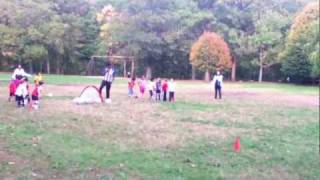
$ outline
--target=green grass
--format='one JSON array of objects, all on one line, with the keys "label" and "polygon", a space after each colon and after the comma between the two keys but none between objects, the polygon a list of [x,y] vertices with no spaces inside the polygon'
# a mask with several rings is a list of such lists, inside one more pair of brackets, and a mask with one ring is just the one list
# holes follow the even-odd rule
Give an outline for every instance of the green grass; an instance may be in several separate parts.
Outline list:
[{"label": "green grass", "polygon": [[[131,147],[123,149],[115,144],[110,144],[81,135],[67,130],[61,133],[46,130],[38,123],[28,120],[18,125],[7,125],[0,122],[0,137],[4,137],[9,143],[10,150],[25,158],[38,159],[44,158],[50,163],[49,170],[63,172],[67,174],[74,170],[81,172],[85,172],[91,167],[114,169],[114,176],[120,179],[126,179],[135,175],[141,178],[162,179],[213,179],[236,178],[237,174],[247,172],[249,176],[269,178],[273,168],[284,167],[286,173],[297,175],[303,179],[316,179],[320,176],[318,146],[318,136],[319,128],[318,124],[314,122],[303,125],[304,126],[293,124],[288,128],[282,128],[270,125],[270,122],[263,122],[272,126],[269,132],[265,134],[261,134],[258,138],[253,138],[249,135],[241,136],[242,148],[242,152],[237,154],[232,151],[232,143],[233,139],[228,139],[221,143],[215,143],[207,139],[192,141],[183,147],[178,149],[161,149],[149,151],[135,147]],[[303,110],[294,115],[290,109],[280,111],[286,115],[292,114],[288,118],[293,121],[301,118],[297,114],[306,115],[315,115],[315,112],[311,110]],[[42,136],[42,140],[34,147],[32,137]],[[277,113],[270,118],[278,118],[283,115]]]},{"label": "green grass", "polygon": [[162,103],[162,105],[163,105],[169,109],[179,111],[186,111],[190,110],[201,111],[205,111],[209,109],[216,109],[221,107],[217,105],[215,106],[199,103],[188,102],[178,101],[180,102],[172,103]]},{"label": "green grass", "polygon": [[[155,104],[139,104],[143,107],[150,106],[154,107],[151,120],[155,123],[166,118],[175,121],[171,128],[176,130],[178,135],[184,136],[191,133],[184,125],[211,127],[227,135],[219,137],[190,135],[185,143],[179,146],[162,146],[149,149],[140,144],[131,143],[125,139],[120,142],[111,140],[114,134],[135,136],[135,133],[128,133],[134,125],[128,125],[125,129],[116,119],[114,123],[103,124],[104,118],[89,116],[80,116],[76,113],[67,111],[45,114],[38,112],[29,113],[23,109],[17,109],[12,105],[5,102],[5,98],[0,96],[0,150],[27,162],[11,166],[7,161],[0,159],[0,179],[4,179],[9,171],[14,179],[36,179],[29,173],[35,171],[42,175],[44,179],[53,179],[55,174],[64,179],[167,179],[207,180],[216,179],[277,179],[281,178],[290,179],[320,179],[319,142],[319,109],[315,107],[293,107],[282,105],[273,105],[252,100],[245,101],[234,99],[205,104],[197,101],[183,100],[173,104],[167,103]],[[310,95],[315,93],[314,87],[310,87],[276,84],[254,84],[248,83],[234,84],[226,84],[230,88],[238,88],[261,92],[265,91],[279,93]],[[75,81],[80,78],[76,76],[47,76],[48,82],[54,84],[68,84],[87,83],[101,80]],[[119,107],[103,106],[103,113],[107,114],[110,109],[118,111],[126,115],[121,117],[132,118],[136,110],[133,105],[132,112],[121,111],[121,103]],[[240,135],[242,148],[240,153],[233,152],[232,146],[235,136]],[[72,98],[68,96],[61,96],[52,98],[46,98],[46,102],[64,101],[69,102]],[[100,176],[94,178],[89,175],[93,168],[99,170]],[[4,74],[0,74],[0,80],[7,78]],[[88,133],[87,128],[96,132],[92,134]],[[34,141],[34,137],[41,137],[40,141]],[[161,128],[154,127],[154,131],[161,131]],[[190,86],[189,82],[181,85]],[[139,127],[137,131],[145,131]],[[143,111],[136,111],[140,113],[148,113]],[[120,104],[114,102],[115,106]],[[142,119],[144,125],[146,120]],[[168,112],[169,116],[165,116]]]},{"label": "green grass", "polygon": [[[239,88],[245,90],[251,91],[266,92],[278,92],[296,94],[307,94],[314,95],[319,94],[319,86],[307,86],[290,84],[272,83],[256,83],[246,82],[244,83],[226,83],[225,89],[226,88],[230,89],[235,88]],[[43,75],[45,80],[46,84],[59,85],[77,85],[75,84],[99,85],[102,77],[89,77],[85,76],[67,75]],[[192,84],[181,83],[177,85],[181,88],[198,88],[205,87],[208,85],[199,81],[194,83],[197,85]],[[3,82],[5,85],[10,79],[12,74],[6,73],[0,73],[0,82]],[[125,85],[127,81],[123,78],[116,78],[115,84]]]},{"label": "green grass", "polygon": [[[102,77],[103,76],[97,77],[80,76],[72,75],[50,75],[44,74],[43,77],[46,84],[55,85],[69,85],[86,84],[91,85],[89,84],[95,85],[99,85],[101,81]],[[4,83],[8,82],[11,78],[11,74],[5,73],[0,73],[0,82],[4,82]],[[121,78],[116,78],[115,83],[118,84],[124,84],[126,81]]]},{"label": "green grass", "polygon": [[[117,169],[117,174],[125,179],[130,176],[130,172],[133,174],[137,173],[141,176],[146,177],[158,177],[162,179],[180,178],[193,178],[210,179],[219,176],[217,169],[205,169],[202,171],[192,167],[187,163],[188,157],[199,156],[191,158],[200,166],[206,167],[205,159],[201,159],[201,150],[186,147],[185,149],[177,151],[169,150],[162,150],[148,151],[136,149],[122,150],[114,146],[90,139],[77,134],[64,133],[62,134],[47,132],[41,132],[37,126],[28,124],[14,128],[5,126],[1,123],[0,128],[4,134],[12,134],[9,141],[14,143],[10,144],[10,149],[24,157],[34,158],[41,157],[48,157],[50,164],[50,169],[61,171],[66,171],[69,169],[76,169],[83,171],[93,166],[101,168],[113,168]],[[35,136],[39,136],[43,137],[43,141],[35,147],[33,146],[29,139]],[[124,166],[119,168],[120,163]]]},{"label": "green grass", "polygon": [[319,94],[319,87],[317,86],[307,86],[290,84],[272,83],[244,83],[240,86],[246,89],[257,91],[266,92],[266,91],[279,92],[287,93],[300,94],[308,94],[315,95]]}]

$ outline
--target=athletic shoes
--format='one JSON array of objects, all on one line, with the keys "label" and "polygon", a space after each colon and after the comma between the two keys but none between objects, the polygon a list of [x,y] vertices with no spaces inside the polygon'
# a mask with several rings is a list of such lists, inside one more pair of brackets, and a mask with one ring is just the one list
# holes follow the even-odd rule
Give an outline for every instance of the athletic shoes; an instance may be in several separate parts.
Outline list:
[{"label": "athletic shoes", "polygon": [[106,99],[105,103],[107,104],[111,104],[112,100],[111,102],[111,99]]}]

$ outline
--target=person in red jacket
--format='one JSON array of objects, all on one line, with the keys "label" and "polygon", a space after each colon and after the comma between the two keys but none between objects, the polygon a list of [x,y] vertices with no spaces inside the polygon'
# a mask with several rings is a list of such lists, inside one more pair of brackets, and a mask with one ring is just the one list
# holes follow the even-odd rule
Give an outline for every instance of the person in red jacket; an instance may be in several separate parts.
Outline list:
[{"label": "person in red jacket", "polygon": [[136,81],[135,77],[132,77],[130,81],[128,81],[128,85],[129,97],[135,97],[134,89],[135,87],[135,81]]},{"label": "person in red jacket", "polygon": [[168,82],[166,79],[162,85],[163,97],[163,101],[166,102],[167,100],[167,96],[168,86]]},{"label": "person in red jacket", "polygon": [[39,82],[39,84],[36,84],[34,90],[32,92],[32,108],[34,109],[38,109],[39,107],[39,102],[40,94],[42,90],[42,88],[43,82],[41,82],[43,81]]},{"label": "person in red jacket", "polygon": [[[9,85],[9,99],[8,99],[10,103],[12,97],[15,97],[15,93],[20,84],[24,81],[20,79],[12,79]],[[17,99],[14,100],[17,101]]]},{"label": "person in red jacket", "polygon": [[11,98],[14,97],[15,97],[16,85],[16,84],[14,80],[11,80],[9,86],[9,96],[8,101],[11,102]]}]

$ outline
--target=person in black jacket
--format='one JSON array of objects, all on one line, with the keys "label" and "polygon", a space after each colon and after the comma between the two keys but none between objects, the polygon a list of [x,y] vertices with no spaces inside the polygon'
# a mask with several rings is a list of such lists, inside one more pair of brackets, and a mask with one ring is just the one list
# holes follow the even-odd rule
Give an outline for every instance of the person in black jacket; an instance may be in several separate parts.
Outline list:
[{"label": "person in black jacket", "polygon": [[107,66],[104,73],[104,78],[102,82],[101,83],[99,91],[101,95],[102,91],[102,90],[105,86],[106,88],[106,103],[111,103],[110,94],[111,86],[114,79],[114,70],[111,65],[112,64],[107,64]]},{"label": "person in black jacket", "polygon": [[214,84],[215,88],[215,99],[217,99],[219,95],[219,99],[223,98],[222,97],[222,93],[221,92],[223,85],[223,75],[219,73],[221,72],[219,71],[217,71],[217,72],[214,76],[212,83]]}]

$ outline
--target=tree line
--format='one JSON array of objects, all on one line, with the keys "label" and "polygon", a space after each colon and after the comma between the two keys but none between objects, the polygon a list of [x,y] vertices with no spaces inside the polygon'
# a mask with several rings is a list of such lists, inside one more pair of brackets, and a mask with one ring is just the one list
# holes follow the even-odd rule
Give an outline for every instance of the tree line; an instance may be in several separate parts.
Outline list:
[{"label": "tree line", "polygon": [[155,76],[181,78],[202,78],[214,72],[217,68],[222,70],[226,76],[233,80],[266,80],[270,81],[287,80],[300,83],[310,82],[318,78],[320,74],[319,45],[319,2],[310,0],[171,0],[67,0],[1,0],[0,5],[0,70],[5,71],[11,70],[17,63],[21,63],[31,72],[41,71],[46,73],[67,74],[84,74],[92,56],[118,55],[132,57],[136,59],[135,67],[137,75],[145,74]]}]

